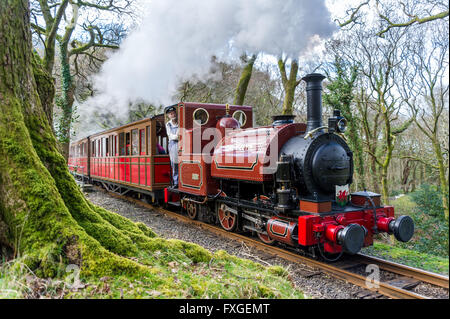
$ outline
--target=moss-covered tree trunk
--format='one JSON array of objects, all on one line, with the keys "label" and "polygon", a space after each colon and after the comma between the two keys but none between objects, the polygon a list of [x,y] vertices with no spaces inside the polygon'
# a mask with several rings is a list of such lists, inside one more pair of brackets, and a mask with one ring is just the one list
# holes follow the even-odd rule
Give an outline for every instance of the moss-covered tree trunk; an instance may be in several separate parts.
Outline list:
[{"label": "moss-covered tree trunk", "polygon": [[128,258],[137,255],[139,251],[151,250],[154,233],[142,224],[136,224],[120,216],[93,205],[85,199],[68,170],[63,156],[58,152],[55,139],[43,109],[37,87],[43,87],[53,84],[50,75],[44,76],[45,70],[40,61],[34,62],[34,67],[39,69],[40,77],[35,79],[33,72],[31,38],[29,19],[29,5],[27,0],[2,0],[0,6],[0,79],[0,245],[8,247],[38,275],[53,276],[67,264],[75,264],[79,266],[82,274],[100,276],[118,274],[150,274],[152,269]]},{"label": "moss-covered tree trunk", "polygon": [[286,61],[280,58],[278,61],[278,66],[280,71],[282,82],[285,92],[285,97],[283,103],[282,115],[293,115],[293,106],[296,88],[299,84],[301,80],[297,80],[297,76],[299,68],[298,61],[294,59],[292,60],[290,70],[289,77],[287,76],[286,67]]},{"label": "moss-covered tree trunk", "polygon": [[380,186],[377,162],[376,161],[376,156],[375,156],[378,144],[378,137],[377,133],[379,124],[378,123],[380,114],[376,113],[373,119],[369,119],[369,101],[365,91],[362,87],[357,98],[356,106],[358,110],[361,115],[360,119],[361,121],[362,131],[364,139],[363,144],[368,152],[369,156],[365,175],[368,177],[368,181],[372,191],[380,194]]},{"label": "moss-covered tree trunk", "polygon": [[249,60],[245,66],[242,71],[241,76],[236,89],[233,104],[236,105],[243,105],[245,98],[246,93],[252,74],[253,66],[257,56],[255,53]]},{"label": "moss-covered tree trunk", "polygon": [[73,111],[73,106],[75,99],[75,86],[73,82],[73,78],[70,72],[69,56],[67,51],[68,49],[68,39],[61,42],[60,47],[61,56],[62,86],[62,93],[58,103],[63,111],[59,121],[58,130],[59,140],[61,144],[62,154],[66,160],[68,160],[69,154]]},{"label": "moss-covered tree trunk", "polygon": [[444,210],[444,217],[448,222],[449,218],[449,193],[448,176],[446,173],[446,169],[441,146],[437,138],[437,136],[433,136],[432,142],[436,159],[438,163],[440,184],[442,197],[442,202]]}]

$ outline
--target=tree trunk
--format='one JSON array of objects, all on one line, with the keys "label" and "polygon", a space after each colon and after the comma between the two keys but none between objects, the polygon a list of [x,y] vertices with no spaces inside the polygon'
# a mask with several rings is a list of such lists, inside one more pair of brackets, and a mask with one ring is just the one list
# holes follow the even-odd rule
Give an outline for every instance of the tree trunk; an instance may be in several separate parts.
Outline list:
[{"label": "tree trunk", "polygon": [[434,150],[438,164],[439,170],[439,176],[442,200],[444,211],[444,217],[448,222],[449,216],[449,190],[448,181],[444,164],[444,159],[442,153],[441,147],[436,137],[432,141]]},{"label": "tree trunk", "polygon": [[[373,191],[376,193],[380,193],[380,187],[379,183],[380,179],[378,175],[378,169],[375,157],[374,156],[370,156],[370,177]],[[373,154],[377,151],[373,148],[371,148],[370,150]]]},{"label": "tree trunk", "polygon": [[60,44],[61,56],[62,78],[62,93],[61,98],[60,105],[62,109],[62,114],[59,125],[59,140],[61,144],[62,148],[62,154],[67,162],[69,155],[70,142],[73,112],[73,105],[74,101],[75,87],[70,70],[69,58],[67,50],[68,41]]},{"label": "tree trunk", "polygon": [[405,194],[408,193],[410,183],[408,182],[412,167],[411,166],[413,165],[412,161],[408,160],[407,159],[405,166],[402,171],[402,177],[401,179],[402,189]]},{"label": "tree trunk", "polygon": [[[38,92],[45,115],[46,114],[49,125],[53,128],[53,102],[55,94],[54,79],[53,77],[49,76],[51,73],[45,70],[45,61],[41,61],[41,60],[37,53],[34,53],[33,66],[33,74],[36,82],[42,84],[37,87]],[[44,66],[44,71],[42,66],[42,65]]]},{"label": "tree trunk", "polygon": [[235,95],[233,103],[235,105],[243,105],[245,98],[246,93],[252,74],[252,72],[253,66],[257,56],[258,55],[254,54],[247,63],[244,68],[243,67],[242,73],[235,92]]},{"label": "tree trunk", "polygon": [[417,173],[417,168],[419,165],[418,163],[414,163],[412,177],[410,184],[411,184],[410,191],[410,192],[414,192],[416,188],[417,176],[416,171]]},{"label": "tree trunk", "polygon": [[282,115],[293,115],[293,105],[295,94],[295,90],[298,85],[300,81],[297,80],[297,76],[299,68],[298,61],[294,59],[292,60],[291,65],[290,71],[289,78],[287,77],[286,68],[286,62],[279,58],[278,64],[282,80],[283,85],[285,92],[285,97],[283,103]]},{"label": "tree trunk", "polygon": [[385,205],[389,205],[389,198],[388,181],[387,172],[388,168],[389,167],[385,166],[383,168],[382,166],[381,180],[382,190],[382,194],[383,204]]},{"label": "tree trunk", "polygon": [[78,5],[72,3],[72,17],[70,22],[66,27],[64,35],[61,40],[59,45],[60,51],[61,69],[62,89],[62,93],[59,101],[59,105],[62,110],[62,115],[60,119],[57,133],[59,141],[61,144],[62,154],[67,161],[69,156],[71,127],[73,115],[73,105],[74,101],[75,87],[71,73],[70,66],[70,56],[68,48],[70,39],[75,29],[78,18]]},{"label": "tree trunk", "polygon": [[[154,233],[143,224],[136,224],[123,217],[95,206],[86,200],[68,170],[64,159],[57,150],[56,141],[43,109],[37,87],[42,85],[33,78],[31,37],[29,19],[29,8],[27,0],[1,0],[0,6],[0,71],[0,245],[9,247],[17,257],[39,276],[51,277],[63,272],[66,264],[75,264],[81,267],[81,276],[130,275],[148,275],[154,272],[151,268],[130,259],[145,251],[150,252],[156,248]],[[211,257],[207,251],[202,250],[198,258],[206,260]],[[183,243],[188,251],[193,244]],[[163,242],[158,238],[158,245],[168,245]],[[47,86],[51,81],[51,77],[47,74]]]}]

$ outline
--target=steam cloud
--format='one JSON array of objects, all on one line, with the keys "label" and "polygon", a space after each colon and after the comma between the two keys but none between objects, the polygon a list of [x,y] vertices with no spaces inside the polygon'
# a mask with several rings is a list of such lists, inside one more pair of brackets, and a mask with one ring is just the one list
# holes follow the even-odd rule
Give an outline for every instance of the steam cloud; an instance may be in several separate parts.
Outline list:
[{"label": "steam cloud", "polygon": [[124,40],[120,49],[107,60],[93,84],[99,94],[78,107],[81,114],[102,107],[106,107],[117,114],[124,114],[129,102],[140,100],[157,104],[169,104],[179,81],[186,80],[195,75],[200,77],[205,76],[210,68],[211,56],[215,55],[224,60],[237,57],[244,52],[252,53],[261,52],[274,55],[286,54],[291,57],[301,56],[311,50],[320,38],[330,37],[335,28],[331,21],[330,13],[325,5],[325,0],[195,0],[152,0],[147,7],[147,13],[141,25]]}]

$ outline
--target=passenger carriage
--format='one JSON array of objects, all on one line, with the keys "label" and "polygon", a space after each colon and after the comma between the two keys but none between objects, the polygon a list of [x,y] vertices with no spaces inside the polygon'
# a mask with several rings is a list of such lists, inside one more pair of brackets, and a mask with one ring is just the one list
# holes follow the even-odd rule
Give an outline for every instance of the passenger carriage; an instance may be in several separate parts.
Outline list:
[{"label": "passenger carriage", "polygon": [[[72,143],[69,156],[69,169],[79,176],[81,171],[94,182],[98,182],[102,184],[108,189],[124,194],[130,190],[135,190],[150,196],[153,201],[162,198],[163,189],[170,185],[170,160],[167,151],[168,141],[164,125],[164,115],[160,114],[153,117],[144,119],[115,128],[95,134],[76,142]],[[166,154],[160,154],[156,144],[161,145]],[[80,153],[79,148],[89,155],[89,159]],[[83,165],[82,171],[78,166]]]}]

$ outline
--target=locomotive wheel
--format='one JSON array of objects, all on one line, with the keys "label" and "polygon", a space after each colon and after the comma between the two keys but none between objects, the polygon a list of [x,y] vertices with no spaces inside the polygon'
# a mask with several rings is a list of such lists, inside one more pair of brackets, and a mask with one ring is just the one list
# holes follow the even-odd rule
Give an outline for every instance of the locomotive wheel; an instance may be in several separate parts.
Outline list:
[{"label": "locomotive wheel", "polygon": [[187,214],[190,219],[195,220],[197,217],[198,213],[198,209],[197,204],[190,202],[188,202],[186,206],[186,210]]},{"label": "locomotive wheel", "polygon": [[218,218],[222,228],[228,231],[233,231],[236,229],[237,223],[237,215],[227,210],[225,205],[221,205],[218,210]]},{"label": "locomotive wheel", "polygon": [[258,238],[264,243],[269,245],[273,245],[275,242],[275,240],[273,239],[268,235],[263,234],[259,233],[257,233]]}]

